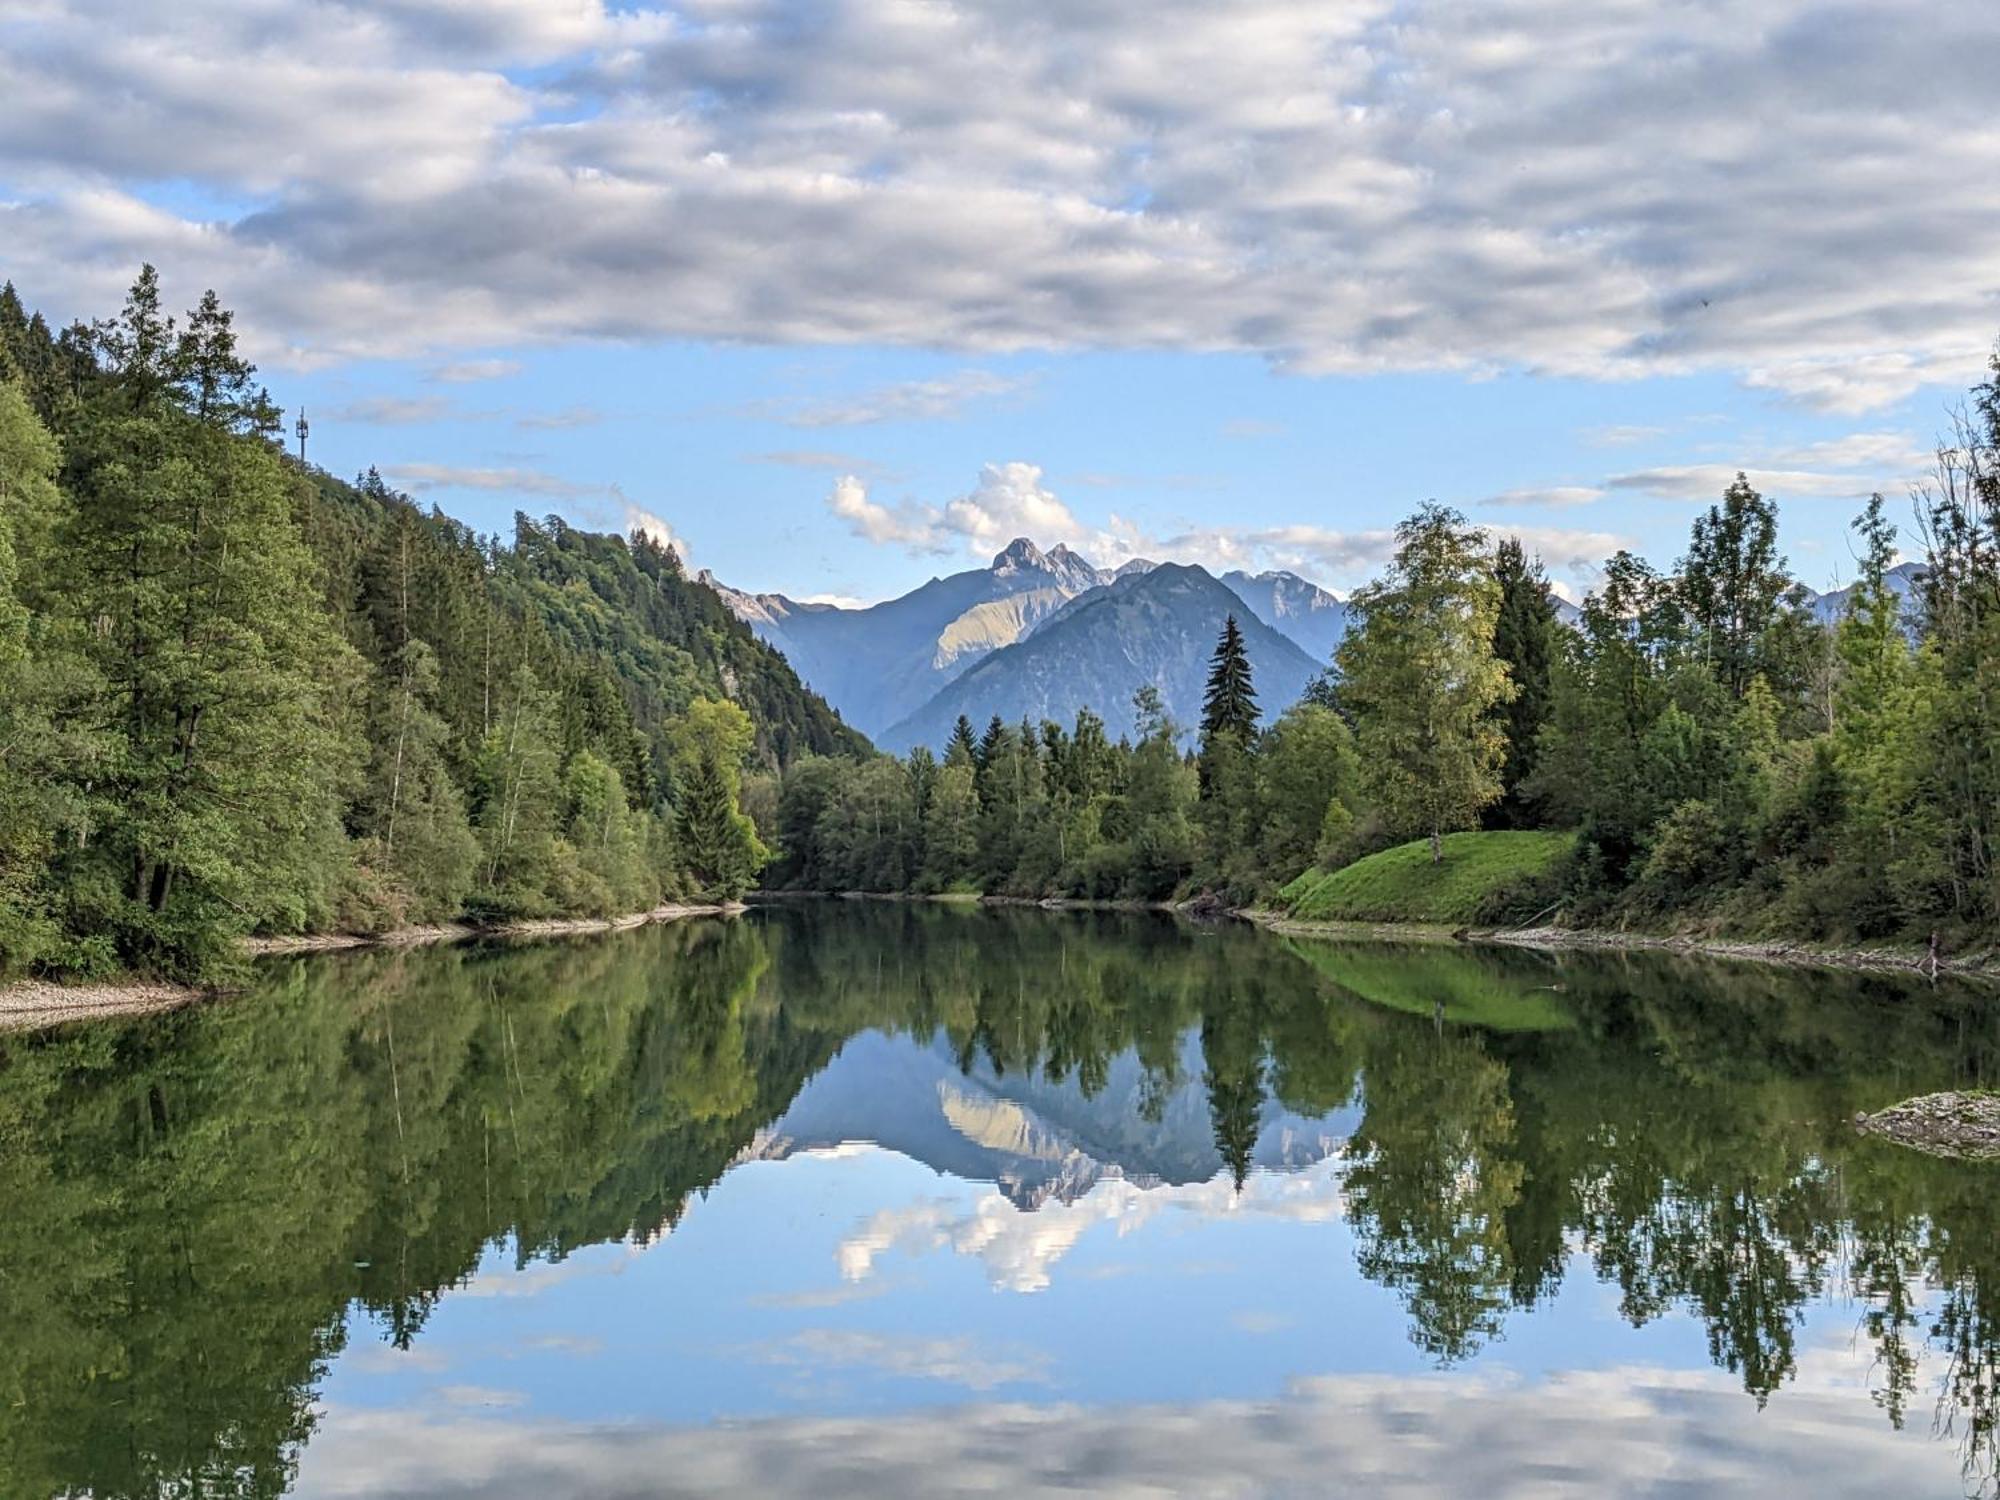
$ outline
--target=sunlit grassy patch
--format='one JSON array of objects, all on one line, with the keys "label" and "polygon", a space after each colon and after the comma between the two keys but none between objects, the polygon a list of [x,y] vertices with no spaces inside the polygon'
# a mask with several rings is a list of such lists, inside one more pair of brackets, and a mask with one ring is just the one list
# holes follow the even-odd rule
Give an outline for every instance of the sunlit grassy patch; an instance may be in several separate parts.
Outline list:
[{"label": "sunlit grassy patch", "polygon": [[1553,898],[1546,887],[1574,838],[1567,832],[1497,831],[1456,833],[1444,837],[1444,862],[1433,865],[1428,840],[1419,840],[1374,854],[1332,872],[1309,871],[1284,888],[1279,897],[1288,915],[1301,920],[1434,923],[1451,924],[1525,919]]}]

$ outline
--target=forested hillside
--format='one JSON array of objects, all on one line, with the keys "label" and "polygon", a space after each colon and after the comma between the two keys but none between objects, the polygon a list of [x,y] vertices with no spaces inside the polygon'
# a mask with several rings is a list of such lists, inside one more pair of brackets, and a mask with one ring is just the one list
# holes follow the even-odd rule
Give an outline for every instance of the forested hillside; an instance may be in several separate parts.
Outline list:
[{"label": "forested hillside", "polygon": [[851,754],[866,746],[663,547],[520,518],[510,547],[391,491],[373,471],[351,486],[285,456],[276,408],[236,351],[230,316],[211,293],[182,323],[168,316],[149,268],[116,319],[56,332],[0,291],[0,972],[92,973],[127,966],[189,976],[213,971],[247,930],[371,930],[464,915],[495,918],[630,911],[676,893],[737,894],[766,857],[737,801],[744,767],[779,769],[800,753]]}]

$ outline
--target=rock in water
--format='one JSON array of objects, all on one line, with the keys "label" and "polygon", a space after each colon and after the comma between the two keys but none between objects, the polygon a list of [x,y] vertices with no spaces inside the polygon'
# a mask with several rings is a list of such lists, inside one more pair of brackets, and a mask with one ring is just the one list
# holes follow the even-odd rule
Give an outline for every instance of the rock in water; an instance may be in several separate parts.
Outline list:
[{"label": "rock in water", "polygon": [[1988,1092],[1942,1092],[1913,1098],[1874,1114],[1857,1114],[1856,1126],[1862,1133],[1878,1135],[1934,1155],[1967,1159],[2000,1159],[2000,1094]]}]

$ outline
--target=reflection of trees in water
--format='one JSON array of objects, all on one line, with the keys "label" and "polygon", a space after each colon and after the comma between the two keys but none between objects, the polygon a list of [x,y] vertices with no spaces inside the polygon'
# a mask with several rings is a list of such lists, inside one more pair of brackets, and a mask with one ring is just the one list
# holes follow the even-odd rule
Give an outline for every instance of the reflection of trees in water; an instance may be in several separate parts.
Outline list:
[{"label": "reflection of trees in water", "polygon": [[1857,1139],[1845,1123],[1855,1108],[1994,1073],[1996,1019],[1969,999],[1883,981],[1441,948],[1408,951],[1281,943],[1243,929],[1194,932],[1154,919],[828,903],[746,922],[661,928],[587,943],[347,956],[277,969],[254,1001],[3,1046],[0,1074],[0,1469],[22,1493],[271,1495],[284,1489],[311,1429],[311,1398],[357,1307],[402,1344],[497,1243],[525,1262],[668,1228],[852,1035],[870,1028],[943,1039],[965,1068],[1068,1082],[1098,1098],[1128,1049],[1140,1066],[1129,1110],[1156,1123],[1187,1076],[1182,1046],[1193,1035],[1218,1153],[1240,1183],[1272,1105],[1311,1118],[1359,1102],[1345,1182],[1360,1271],[1404,1300],[1416,1344],[1444,1363],[1468,1357],[1559,1286],[1572,1244],[1582,1246],[1636,1324],[1679,1309],[1703,1320],[1714,1358],[1761,1400],[1794,1376],[1802,1309],[1829,1290],[1854,1297],[1889,1420],[1924,1409],[1922,1349],[1939,1363],[1935,1419],[1982,1476],[1993,1467],[2000,1235],[1989,1172]]}]

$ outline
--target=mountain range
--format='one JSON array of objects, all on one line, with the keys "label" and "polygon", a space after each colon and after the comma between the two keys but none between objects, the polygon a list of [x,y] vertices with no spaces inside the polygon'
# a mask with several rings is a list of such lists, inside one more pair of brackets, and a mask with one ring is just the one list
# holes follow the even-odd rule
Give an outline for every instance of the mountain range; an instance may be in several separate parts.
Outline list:
[{"label": "mountain range", "polygon": [[[988,566],[939,577],[898,598],[861,608],[742,592],[701,574],[733,614],[789,661],[801,679],[884,749],[903,752],[921,743],[940,748],[961,714],[982,727],[989,719],[1072,722],[1080,707],[1099,713],[1114,737],[1134,731],[1133,693],[1142,685],[1156,686],[1169,716],[1187,734],[1198,721],[1209,660],[1226,616],[1235,615],[1243,630],[1260,701],[1267,720],[1292,704],[1330,660],[1349,627],[1352,612],[1343,598],[1288,571],[1210,573],[1198,566],[1134,560],[1115,570],[1098,568],[1062,544],[1044,551],[1023,537],[1003,549]],[[1850,588],[1806,595],[1805,608],[1829,624],[1845,614]],[[1908,562],[1890,571],[1888,582],[1910,609],[1923,569]],[[1558,619],[1574,628],[1582,617],[1575,605],[1556,600]]]},{"label": "mountain range", "polygon": [[1131,698],[1141,685],[1157,686],[1171,718],[1186,727],[1197,719],[1207,664],[1225,617],[1234,613],[1243,627],[1264,708],[1272,715],[1289,705],[1327,662],[1345,631],[1347,611],[1340,597],[1289,572],[1211,574],[1199,567],[1134,560],[1115,570],[1099,569],[1062,544],[1043,552],[1026,538],[1013,541],[988,566],[934,579],[904,596],[860,609],[743,592],[702,574],[738,618],[787,657],[802,679],[839,709],[845,719],[889,750],[942,741],[957,717],[1071,721],[1083,706],[1102,714],[1114,735],[1132,729]]}]

